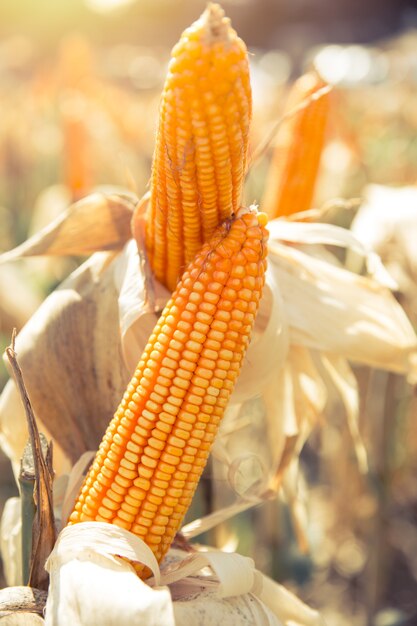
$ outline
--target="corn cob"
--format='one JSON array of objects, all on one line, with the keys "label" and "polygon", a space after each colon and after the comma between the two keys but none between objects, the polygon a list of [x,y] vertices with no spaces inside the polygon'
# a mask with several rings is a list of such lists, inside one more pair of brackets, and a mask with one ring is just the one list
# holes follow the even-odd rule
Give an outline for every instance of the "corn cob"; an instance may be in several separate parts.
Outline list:
[{"label": "corn cob", "polygon": [[150,205],[146,222],[146,248],[150,264],[157,279],[172,291],[181,273],[215,229],[239,207],[246,165],[248,138],[252,107],[248,60],[245,44],[239,39],[219,6],[210,3],[201,17],[185,31],[174,48],[161,100],[158,132],[152,168]]},{"label": "corn cob", "polygon": [[[166,553],[189,505],[208,457],[209,451],[242,363],[261,295],[266,265],[266,215],[253,209],[240,209],[236,216],[218,228],[187,269],[161,315],[119,407],[105,434],[94,462],[83,486],[69,523],[95,520],[112,523],[127,529],[141,537],[152,549],[159,561]],[[138,566],[138,574],[146,575],[142,567]]]},{"label": "corn cob", "polygon": [[[270,218],[285,216],[311,209],[320,160],[325,138],[325,130],[329,109],[329,93],[323,93],[319,98],[308,101],[315,93],[327,86],[316,72],[310,72],[299,78],[292,87],[286,107],[283,121],[277,134],[274,152],[266,183],[266,189],[262,202],[263,208]],[[297,110],[303,102],[306,106]],[[285,113],[289,116],[286,120]]]}]

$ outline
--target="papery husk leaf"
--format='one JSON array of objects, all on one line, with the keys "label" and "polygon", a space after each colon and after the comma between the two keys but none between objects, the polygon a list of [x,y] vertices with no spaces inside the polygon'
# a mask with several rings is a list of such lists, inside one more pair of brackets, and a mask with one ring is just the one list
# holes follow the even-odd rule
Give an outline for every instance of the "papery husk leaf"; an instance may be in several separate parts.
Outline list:
[{"label": "papery husk leaf", "polygon": [[93,460],[96,454],[96,451],[86,451],[80,458],[73,467],[66,483],[62,499],[62,503],[60,515],[60,522],[61,526],[65,525],[73,509],[80,490],[84,479]]},{"label": "papery husk leaf", "polygon": [[95,553],[105,557],[120,556],[131,561],[143,563],[150,569],[159,583],[159,567],[154,554],[144,541],[132,533],[115,525],[99,522],[84,522],[74,525],[68,526],[60,533],[57,541],[45,565],[46,571],[51,571],[53,567],[63,564],[73,559],[82,558],[92,549]]},{"label": "papery husk leaf", "polygon": [[[135,240],[129,241],[114,267],[114,281],[118,294],[118,304],[121,344],[125,363],[130,371],[134,371],[144,348],[159,316],[171,294],[165,287],[155,280],[151,282],[147,281],[144,273],[140,271],[141,262]],[[149,289],[153,291],[149,295]]]},{"label": "papery husk leaf", "polygon": [[240,374],[230,401],[231,404],[240,404],[262,393],[263,389],[273,380],[275,372],[283,366],[289,349],[289,338],[288,321],[280,293],[275,283],[275,276],[267,270],[267,279],[251,339]]},{"label": "papery husk leaf", "polygon": [[324,626],[324,620],[317,611],[311,608],[299,600],[297,597],[282,586],[266,576],[262,575],[262,590],[258,595],[261,600],[275,613],[279,616],[285,626]]},{"label": "papery husk leaf", "polygon": [[322,246],[329,245],[345,248],[355,252],[365,260],[367,272],[371,276],[381,284],[392,290],[397,289],[397,284],[382,264],[380,257],[367,247],[349,230],[332,224],[322,223],[302,223],[280,219],[276,219],[269,222],[268,228],[271,237],[278,241],[294,243],[301,245],[318,245]]},{"label": "papery husk leaf", "polygon": [[[40,428],[45,432],[44,426],[71,462],[75,462],[83,452],[97,447],[128,382],[130,374],[124,363],[121,348],[118,319],[117,291],[115,287],[111,257],[106,253],[97,253],[79,268],[54,292],[49,296],[17,337],[16,348],[27,388]],[[1,398],[0,424],[9,423],[11,428],[21,431],[22,415]],[[22,452],[16,449],[16,457]],[[15,395],[10,389],[7,394]]]},{"label": "papery husk leaf", "polygon": [[417,216],[416,212],[417,200],[417,186],[391,187],[379,185],[368,185],[364,192],[364,200],[353,221],[351,227],[353,233],[363,244],[385,257],[385,249],[390,246],[396,249],[405,256],[408,265],[412,268],[413,273],[417,271],[416,239],[417,235]]},{"label": "papery husk leaf", "polygon": [[287,467],[285,475],[282,482],[282,491],[288,506],[292,521],[293,530],[296,538],[298,548],[301,553],[306,554],[310,551],[310,544],[307,534],[308,524],[307,520],[306,503],[307,498],[300,475],[299,464],[299,453],[305,442],[309,431],[298,437],[298,454],[294,455]]},{"label": "papery husk leaf", "polygon": [[[165,585],[170,585],[174,583],[196,574],[205,567],[209,566],[215,574],[217,579],[215,585],[209,585],[210,589],[216,590],[216,594],[219,598],[223,598],[241,595],[251,592],[254,589],[256,580],[256,572],[253,560],[247,557],[234,553],[222,552],[218,550],[209,550],[196,552],[183,558],[178,562],[162,571],[160,579],[160,584]],[[205,585],[205,579],[199,583]]]},{"label": "papery husk leaf", "polygon": [[[161,571],[161,584],[169,584],[174,600],[174,610],[178,626],[189,623],[205,626],[215,624],[214,619],[222,617],[226,624],[257,624],[315,626],[322,623],[319,613],[307,606],[285,589],[255,569],[253,560],[234,553],[227,553],[200,545],[198,552],[184,557]],[[208,565],[215,577],[205,570]],[[178,551],[172,550],[169,555],[174,555]]]},{"label": "papery husk leaf", "polygon": [[5,504],[1,518],[0,529],[0,551],[2,559],[4,575],[8,585],[12,587],[22,585],[23,581],[22,572],[22,544],[21,531],[22,527],[21,514],[21,499],[18,497],[8,498]]},{"label": "papery husk leaf", "polygon": [[190,598],[186,601],[176,601],[173,606],[176,626],[216,626],[223,624],[234,626],[248,625],[255,626],[284,626],[283,622],[276,617],[268,607],[252,594],[221,599],[208,592]]},{"label": "papery husk leaf", "polygon": [[45,625],[50,626],[119,626],[175,626],[170,595],[167,589],[154,590],[140,580],[130,565],[126,561],[106,557],[90,549],[76,559],[71,560],[50,569],[51,580],[45,614]]},{"label": "papery husk leaf", "polygon": [[320,354],[320,359],[336,388],[341,398],[345,408],[347,416],[347,422],[352,439],[359,469],[364,475],[368,470],[367,452],[360,433],[358,424],[359,416],[359,394],[357,381],[352,370],[346,360],[336,354]]},{"label": "papery husk leaf", "polygon": [[[320,623],[318,614],[256,570],[252,560],[243,556],[204,548],[191,555],[178,550],[171,550],[167,558],[167,563],[160,572],[153,553],[143,541],[129,532],[110,524],[87,522],[68,527],[61,533],[46,566],[52,577],[46,609],[46,624],[50,626],[92,626],[98,623],[102,626],[141,624],[153,626],[167,626],[212,625],[221,617],[224,623],[232,626],[244,623],[274,626],[289,626],[294,623],[303,626],[315,626]],[[126,559],[140,561],[153,569],[155,578],[147,580],[150,585],[169,584],[171,593],[164,587],[151,587],[140,580]]]},{"label": "papery husk leaf", "polygon": [[240,513],[260,504],[265,500],[255,494],[249,499],[238,497],[233,503],[200,518],[198,518],[188,523],[181,528],[181,534],[188,540],[194,538],[228,520]]},{"label": "papery husk leaf", "polygon": [[16,248],[0,255],[0,263],[12,261],[23,257],[45,255],[63,256],[72,255],[89,255],[97,251],[120,250],[131,236],[130,223],[136,200],[133,196],[126,195],[94,193],[72,205],[60,215],[49,225]]},{"label": "papery husk leaf", "polygon": [[377,282],[369,278],[356,275],[272,240],[270,244],[269,260],[279,286],[290,323],[291,343],[337,354],[353,361],[400,373],[407,373],[410,379],[417,378],[417,338],[406,315],[391,293]]},{"label": "papery husk leaf", "polygon": [[290,366],[293,382],[294,395],[293,399],[297,421],[299,427],[306,420],[312,427],[321,419],[327,400],[327,390],[313,359],[310,351],[302,346],[292,345],[290,349],[288,361]]}]

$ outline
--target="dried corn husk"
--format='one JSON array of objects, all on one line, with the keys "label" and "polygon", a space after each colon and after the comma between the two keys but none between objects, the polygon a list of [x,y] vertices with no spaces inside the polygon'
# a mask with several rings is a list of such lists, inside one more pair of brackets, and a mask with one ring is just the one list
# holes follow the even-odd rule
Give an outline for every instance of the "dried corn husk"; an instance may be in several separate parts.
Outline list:
[{"label": "dried corn husk", "polygon": [[[279,585],[264,576],[254,568],[253,560],[239,555],[212,550],[187,554],[173,549],[168,558],[169,563],[161,572],[152,551],[139,538],[124,530],[111,525],[99,523],[82,523],[65,529],[61,534],[47,564],[51,582],[45,616],[46,625],[57,626],[92,626],[99,623],[103,626],[131,624],[161,626],[185,626],[189,624],[209,626],[222,619],[228,624],[267,624],[271,626],[317,626],[322,623],[319,614],[305,605]],[[153,571],[154,577],[149,581],[153,588],[138,579],[131,565],[119,557],[144,563]]]},{"label": "dried corn husk", "polygon": [[[365,188],[363,204],[359,209],[352,223],[352,231],[357,238],[381,257],[392,277],[397,282],[399,291],[405,296],[404,304],[414,323],[417,306],[417,296],[415,287],[417,274],[417,257],[415,244],[417,237],[417,186],[398,187],[394,188],[378,185],[370,185]],[[349,259],[353,267],[357,267],[357,259],[352,256]]]},{"label": "dried corn husk", "polygon": [[128,194],[117,194],[107,195],[100,193],[94,193],[72,205],[51,223],[18,247],[0,256],[0,263],[5,263],[22,257],[42,255],[55,256],[78,255],[89,255],[98,250],[120,250],[130,236],[130,222],[136,201],[134,197]]},{"label": "dried corn husk", "polygon": [[3,565],[5,578],[10,586],[16,586],[23,584],[22,575],[22,560],[21,531],[22,527],[21,514],[21,501],[19,497],[13,497],[6,501],[1,520],[0,527],[0,551],[3,556]]}]

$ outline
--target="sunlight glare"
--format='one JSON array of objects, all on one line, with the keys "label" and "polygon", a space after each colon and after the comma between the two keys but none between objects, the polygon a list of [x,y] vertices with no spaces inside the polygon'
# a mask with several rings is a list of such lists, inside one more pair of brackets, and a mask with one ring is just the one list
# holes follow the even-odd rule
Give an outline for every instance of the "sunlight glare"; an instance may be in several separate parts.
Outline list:
[{"label": "sunlight glare", "polygon": [[87,7],[99,13],[108,13],[133,4],[136,0],[85,0]]}]

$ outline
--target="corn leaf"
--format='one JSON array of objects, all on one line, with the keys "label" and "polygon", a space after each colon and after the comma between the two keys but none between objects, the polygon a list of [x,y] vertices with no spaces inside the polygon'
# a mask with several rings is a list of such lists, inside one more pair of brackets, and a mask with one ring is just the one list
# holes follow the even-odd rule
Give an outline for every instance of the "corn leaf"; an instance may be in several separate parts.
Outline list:
[{"label": "corn leaf", "polygon": [[134,197],[126,195],[94,193],[72,205],[50,224],[16,248],[0,255],[0,263],[4,263],[28,256],[49,255],[61,256],[70,255],[89,255],[96,251],[115,250],[120,250],[131,236],[130,223],[135,203]]}]

